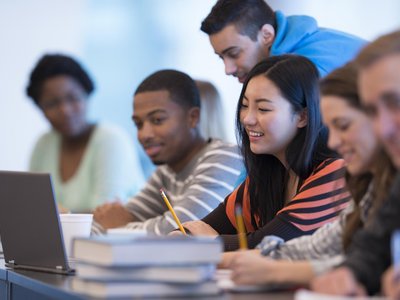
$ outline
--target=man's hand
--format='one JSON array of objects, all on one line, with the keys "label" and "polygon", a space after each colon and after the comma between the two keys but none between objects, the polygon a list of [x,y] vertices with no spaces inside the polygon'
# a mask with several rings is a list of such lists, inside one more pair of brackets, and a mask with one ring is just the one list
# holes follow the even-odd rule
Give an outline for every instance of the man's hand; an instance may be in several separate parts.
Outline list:
[{"label": "man's hand", "polygon": [[105,229],[120,227],[124,226],[128,223],[134,221],[132,214],[119,202],[114,202],[112,203],[107,203],[96,208],[93,214],[94,220],[98,223]]}]

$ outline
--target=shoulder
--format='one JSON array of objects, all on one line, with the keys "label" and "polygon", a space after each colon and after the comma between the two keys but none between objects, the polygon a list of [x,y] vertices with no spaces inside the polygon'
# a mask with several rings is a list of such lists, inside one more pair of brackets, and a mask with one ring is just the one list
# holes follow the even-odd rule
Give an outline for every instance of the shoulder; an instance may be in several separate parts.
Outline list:
[{"label": "shoulder", "polygon": [[240,151],[237,145],[230,143],[217,139],[213,139],[208,144],[204,152],[203,159],[215,157],[230,157],[238,159],[241,159]]},{"label": "shoulder", "polygon": [[36,147],[40,146],[44,146],[46,147],[51,146],[56,144],[60,138],[58,134],[53,130],[51,130],[41,135],[36,142]]},{"label": "shoulder", "polygon": [[316,166],[313,171],[311,176],[316,175],[323,175],[331,173],[337,171],[345,171],[345,162],[343,159],[339,158],[328,158],[323,161],[317,165]]},{"label": "shoulder", "polygon": [[323,187],[327,187],[326,184],[338,184],[338,181],[343,181],[340,185],[344,184],[344,179],[346,173],[345,164],[344,160],[339,158],[328,158],[323,161],[316,166],[310,176],[306,179],[304,181],[300,189],[302,191],[312,188],[317,188],[318,186]]}]

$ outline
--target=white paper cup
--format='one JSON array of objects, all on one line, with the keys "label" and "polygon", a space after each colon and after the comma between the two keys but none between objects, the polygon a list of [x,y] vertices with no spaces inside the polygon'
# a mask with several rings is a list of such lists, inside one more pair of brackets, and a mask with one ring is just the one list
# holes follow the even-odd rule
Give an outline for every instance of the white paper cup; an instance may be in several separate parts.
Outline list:
[{"label": "white paper cup", "polygon": [[60,222],[61,224],[65,247],[68,258],[72,258],[72,244],[73,238],[78,237],[88,237],[90,236],[92,220],[93,220],[93,214],[60,214]]}]

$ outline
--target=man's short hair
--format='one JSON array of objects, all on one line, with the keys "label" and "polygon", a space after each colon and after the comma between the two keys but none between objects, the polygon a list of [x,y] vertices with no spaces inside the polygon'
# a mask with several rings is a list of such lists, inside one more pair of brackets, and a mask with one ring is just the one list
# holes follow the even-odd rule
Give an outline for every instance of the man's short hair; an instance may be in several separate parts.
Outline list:
[{"label": "man's short hair", "polygon": [[247,36],[254,41],[257,39],[257,34],[264,24],[268,24],[276,28],[275,14],[271,7],[263,0],[218,0],[207,17],[203,21],[201,25],[201,30],[209,35],[211,35],[219,32],[228,25],[233,24],[239,33]]},{"label": "man's short hair", "polygon": [[171,100],[177,103],[186,109],[193,107],[201,107],[199,91],[194,81],[191,77],[184,73],[179,71],[173,70],[161,70],[152,74],[145,78],[135,91],[134,96],[140,93],[149,92],[160,91],[164,90],[168,91],[170,96]]}]

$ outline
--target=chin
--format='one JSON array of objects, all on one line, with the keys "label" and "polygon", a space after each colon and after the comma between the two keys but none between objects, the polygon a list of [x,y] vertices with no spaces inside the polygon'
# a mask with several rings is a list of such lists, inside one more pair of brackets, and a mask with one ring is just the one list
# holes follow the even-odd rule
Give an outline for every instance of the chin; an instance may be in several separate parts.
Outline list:
[{"label": "chin", "polygon": [[392,155],[391,159],[393,163],[396,167],[398,169],[400,169],[400,157],[393,157]]},{"label": "chin", "polygon": [[355,176],[360,175],[366,171],[365,168],[361,168],[360,166],[353,166],[347,165],[346,167],[348,172],[352,175],[350,176]]},{"label": "chin", "polygon": [[157,166],[166,164],[166,162],[162,160],[153,159],[155,160],[153,160],[152,158],[152,163]]}]

